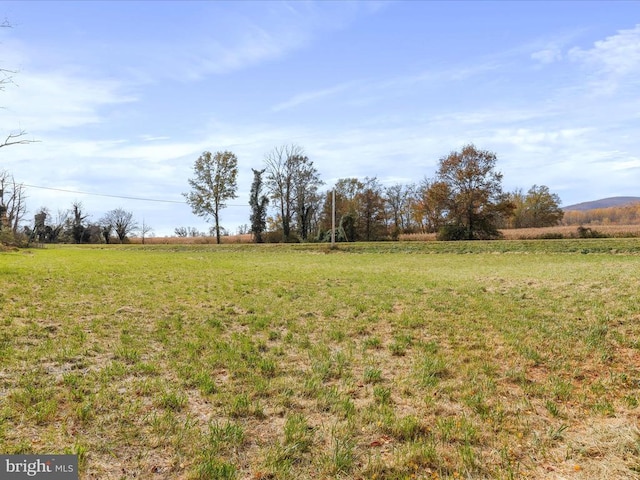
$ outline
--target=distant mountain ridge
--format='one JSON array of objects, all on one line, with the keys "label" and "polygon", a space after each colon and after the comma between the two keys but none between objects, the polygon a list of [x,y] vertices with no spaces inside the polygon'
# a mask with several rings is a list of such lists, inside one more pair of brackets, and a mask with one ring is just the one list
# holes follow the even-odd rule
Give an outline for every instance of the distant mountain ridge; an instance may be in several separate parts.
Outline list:
[{"label": "distant mountain ridge", "polygon": [[614,207],[617,207],[634,203],[640,202],[640,197],[622,196],[618,197],[610,197],[602,199],[570,205],[561,208],[566,211],[584,211]]}]

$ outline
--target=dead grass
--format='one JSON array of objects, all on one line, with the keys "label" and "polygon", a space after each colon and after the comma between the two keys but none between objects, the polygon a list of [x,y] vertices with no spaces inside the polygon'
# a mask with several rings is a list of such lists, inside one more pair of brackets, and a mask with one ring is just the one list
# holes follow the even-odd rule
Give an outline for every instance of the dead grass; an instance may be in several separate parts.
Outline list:
[{"label": "dead grass", "polygon": [[[578,238],[577,225],[561,225],[552,227],[539,228],[505,229],[500,230],[505,240],[521,240],[550,238],[556,236],[567,239]],[[145,245],[199,245],[216,244],[216,238],[207,236],[203,237],[155,237],[145,238]],[[585,225],[594,231],[607,236],[620,238],[625,237],[640,237],[640,225]],[[436,233],[415,233],[411,234],[399,234],[399,241],[436,241]],[[230,235],[221,237],[221,244],[247,244],[252,243],[251,233],[241,235]],[[141,244],[143,240],[139,237],[130,238],[130,244]]]},{"label": "dead grass", "polygon": [[[182,237],[172,236],[170,237],[146,237],[144,241],[146,245],[203,245],[216,244],[216,236]],[[244,234],[242,235],[227,235],[221,237],[221,244],[243,244],[252,243],[252,234]],[[130,244],[142,244],[142,237],[134,237],[130,239]]]},{"label": "dead grass", "polygon": [[[521,229],[505,229],[501,231],[505,240],[537,239],[555,234],[562,235],[563,238],[578,238],[577,230],[578,226],[573,225],[569,226],[561,226],[541,228]],[[616,237],[640,237],[640,225],[585,225],[592,230],[603,234],[607,236]]]},{"label": "dead grass", "polygon": [[[578,238],[577,225],[567,225],[565,226],[559,226],[540,228],[506,229],[500,230],[505,240],[522,240],[551,238],[554,236],[567,239],[574,238]],[[585,225],[595,231],[607,236],[620,238],[625,237],[640,237],[640,225]],[[402,234],[398,237],[400,241],[436,241],[436,233],[424,234],[420,233],[414,234]]]}]

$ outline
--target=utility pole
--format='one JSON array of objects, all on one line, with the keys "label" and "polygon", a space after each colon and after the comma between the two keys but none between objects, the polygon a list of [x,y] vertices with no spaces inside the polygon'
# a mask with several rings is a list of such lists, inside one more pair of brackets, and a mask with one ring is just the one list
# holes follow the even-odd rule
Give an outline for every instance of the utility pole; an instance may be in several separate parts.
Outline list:
[{"label": "utility pole", "polygon": [[335,187],[332,191],[332,219],[331,240],[331,248],[334,249],[335,247]]}]

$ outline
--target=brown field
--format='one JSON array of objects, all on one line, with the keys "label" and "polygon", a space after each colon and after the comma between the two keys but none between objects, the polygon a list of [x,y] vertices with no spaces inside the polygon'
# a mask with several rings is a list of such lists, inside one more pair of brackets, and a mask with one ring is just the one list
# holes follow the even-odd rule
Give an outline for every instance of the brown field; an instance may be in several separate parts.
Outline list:
[{"label": "brown field", "polygon": [[[539,239],[547,238],[554,235],[562,235],[562,238],[578,238],[577,225],[564,225],[551,227],[539,228],[505,229],[500,230],[505,240],[516,240]],[[216,244],[216,238],[212,236],[184,237],[170,236],[172,237],[151,237],[145,238],[144,244],[155,245],[170,245],[174,244],[187,245],[193,245]],[[640,225],[585,225],[593,231],[605,236],[621,238],[626,237],[640,237]],[[399,241],[436,241],[436,233],[416,233],[414,234],[400,234]],[[221,237],[221,244],[243,244],[252,243],[251,233],[241,235],[231,235]],[[134,237],[130,239],[130,244],[141,244],[143,240],[139,237]]]},{"label": "brown field", "polygon": [[[210,244],[215,244],[216,240],[215,236],[180,237],[174,236],[169,237],[146,237],[143,243],[151,245],[169,245],[174,244],[187,245]],[[227,244],[252,243],[252,234],[244,234],[242,235],[237,235],[221,236],[221,244]],[[130,244],[141,244],[143,240],[139,237],[134,237],[130,239]]]},{"label": "brown field", "polygon": [[[541,238],[545,236],[556,234],[560,234],[565,238],[578,238],[577,225],[568,225],[566,226],[558,226],[542,228],[510,229],[506,229],[500,230],[506,240],[517,239],[532,239]],[[640,236],[640,225],[585,225],[586,228],[590,228],[594,231],[606,236],[617,237],[635,237]]]},{"label": "brown field", "polygon": [[[577,225],[568,225],[566,226],[559,226],[540,228],[506,229],[500,230],[505,240],[516,240],[539,239],[556,235],[562,235],[562,238],[578,238]],[[605,236],[616,237],[640,237],[640,225],[587,225],[586,228],[590,228],[595,232],[599,233]],[[402,234],[398,237],[400,241],[432,241],[436,239],[436,233],[425,234],[419,233],[417,234]]]}]

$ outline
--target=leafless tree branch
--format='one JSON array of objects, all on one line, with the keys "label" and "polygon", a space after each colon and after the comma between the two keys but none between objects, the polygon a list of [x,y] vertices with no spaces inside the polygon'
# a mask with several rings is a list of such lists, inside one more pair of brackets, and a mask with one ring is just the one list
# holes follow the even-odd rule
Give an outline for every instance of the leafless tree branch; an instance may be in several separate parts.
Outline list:
[{"label": "leafless tree branch", "polygon": [[0,148],[12,145],[21,144],[27,144],[37,142],[37,140],[30,140],[32,139],[22,138],[28,133],[22,129],[21,131],[8,134],[4,142],[0,143]]}]

